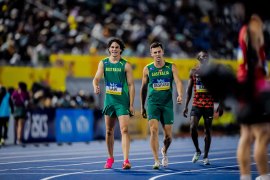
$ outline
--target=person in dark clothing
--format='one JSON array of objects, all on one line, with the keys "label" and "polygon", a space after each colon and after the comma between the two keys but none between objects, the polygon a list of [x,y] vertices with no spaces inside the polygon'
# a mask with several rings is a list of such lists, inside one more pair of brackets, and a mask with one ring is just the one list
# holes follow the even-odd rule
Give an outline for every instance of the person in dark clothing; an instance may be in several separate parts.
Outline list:
[{"label": "person in dark clothing", "polygon": [[[192,88],[194,91],[193,101],[192,108],[190,114],[190,131],[191,135],[196,151],[192,159],[193,164],[198,161],[201,154],[201,151],[199,147],[198,138],[198,134],[197,130],[199,121],[202,116],[204,119],[205,145],[204,150],[205,148],[203,160],[204,165],[210,165],[208,157],[208,153],[210,148],[211,142],[211,130],[212,122],[214,114],[214,98],[210,92],[206,88],[203,83],[200,76],[200,69],[205,67],[208,63],[209,59],[207,51],[200,51],[197,56],[198,62],[199,60],[199,65],[191,70],[189,79],[188,84],[187,91],[186,89],[187,97],[185,103],[185,107],[183,111],[184,117],[187,117],[188,109],[188,105],[192,95]],[[217,111],[219,111],[219,115],[223,115],[223,108],[219,105]]]},{"label": "person in dark clothing", "polygon": [[266,62],[264,47],[263,20],[257,15],[253,13],[248,23],[242,27],[239,33],[239,41],[240,51],[239,64],[237,74],[237,79],[242,89],[242,95],[238,98],[240,106],[238,120],[240,124],[241,134],[238,146],[237,155],[240,171],[240,180],[251,180],[250,163],[251,146],[254,141],[254,159],[260,176],[255,179],[258,180],[270,180],[267,149],[270,141],[270,121],[269,112],[267,112],[266,101],[269,100],[269,94],[270,90],[269,85],[266,80],[268,69]]}]

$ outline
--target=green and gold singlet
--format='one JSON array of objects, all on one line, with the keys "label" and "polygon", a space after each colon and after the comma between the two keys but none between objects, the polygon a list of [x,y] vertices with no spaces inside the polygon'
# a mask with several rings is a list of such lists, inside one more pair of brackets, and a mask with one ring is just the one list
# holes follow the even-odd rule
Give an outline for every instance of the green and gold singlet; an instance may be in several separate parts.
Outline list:
[{"label": "green and gold singlet", "polygon": [[108,58],[105,59],[101,61],[103,61],[104,69],[105,90],[105,96],[104,107],[111,105],[120,104],[125,107],[129,108],[130,101],[129,96],[128,86],[125,69],[126,60],[122,59],[122,58],[116,63],[111,63]]},{"label": "green and gold singlet", "polygon": [[147,66],[149,74],[148,93],[148,106],[152,104],[154,105],[158,105],[165,106],[173,108],[172,91],[173,76],[172,71],[172,64],[168,62],[165,62],[165,65],[161,68],[156,68],[153,63],[152,63]]}]

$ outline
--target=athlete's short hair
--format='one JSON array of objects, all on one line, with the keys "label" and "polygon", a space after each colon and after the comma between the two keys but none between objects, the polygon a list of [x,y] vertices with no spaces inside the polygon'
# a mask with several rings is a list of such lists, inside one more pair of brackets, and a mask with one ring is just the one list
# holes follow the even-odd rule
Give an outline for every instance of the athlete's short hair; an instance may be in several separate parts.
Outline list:
[{"label": "athlete's short hair", "polygon": [[205,50],[201,50],[197,55],[196,59],[197,58],[199,61],[200,59],[201,58],[203,54],[207,54],[208,56],[208,52]]},{"label": "athlete's short hair", "polygon": [[125,46],[122,40],[118,38],[113,38],[110,40],[109,41],[107,45],[108,50],[109,49],[112,43],[115,42],[118,44],[119,44],[121,51],[121,55],[125,48]]},{"label": "athlete's short hair", "polygon": [[163,48],[163,47],[162,43],[158,42],[153,42],[150,46],[150,50],[153,48],[161,47],[162,50]]},{"label": "athlete's short hair", "polygon": [[27,91],[27,84],[24,82],[20,82],[19,81],[18,86],[22,91]]}]

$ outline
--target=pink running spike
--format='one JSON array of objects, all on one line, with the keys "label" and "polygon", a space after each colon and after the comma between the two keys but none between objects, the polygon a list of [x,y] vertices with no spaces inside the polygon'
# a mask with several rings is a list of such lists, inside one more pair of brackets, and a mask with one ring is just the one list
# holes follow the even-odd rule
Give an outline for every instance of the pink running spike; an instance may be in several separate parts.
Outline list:
[{"label": "pink running spike", "polygon": [[131,167],[131,165],[128,159],[124,161],[122,167],[124,169],[130,169]]},{"label": "pink running spike", "polygon": [[108,158],[104,166],[105,169],[111,169],[114,162],[114,158]]}]

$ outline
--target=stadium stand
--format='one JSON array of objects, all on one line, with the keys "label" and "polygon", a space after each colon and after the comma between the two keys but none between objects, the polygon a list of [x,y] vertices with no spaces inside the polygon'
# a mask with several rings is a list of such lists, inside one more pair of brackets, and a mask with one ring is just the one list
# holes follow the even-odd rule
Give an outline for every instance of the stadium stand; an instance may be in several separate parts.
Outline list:
[{"label": "stadium stand", "polygon": [[[53,53],[60,53],[102,55],[106,54],[106,42],[109,36],[117,36],[123,39],[127,47],[124,55],[142,57],[148,55],[148,44],[157,39],[166,45],[166,56],[174,58],[180,58],[193,57],[196,52],[201,49],[208,50],[213,58],[236,59],[237,53],[237,35],[239,30],[245,19],[245,15],[246,9],[244,4],[239,1],[227,1],[207,0],[196,1],[194,0],[173,0],[167,1],[163,0],[159,1],[155,0],[139,0],[135,1],[129,0],[79,0],[75,1],[71,0],[1,0],[0,5],[1,9],[0,14],[0,64],[7,65],[29,65],[36,66],[40,65],[44,66],[49,65],[49,55]],[[269,39],[269,21],[266,21],[266,38]],[[269,47],[266,47],[266,52],[269,52]]]}]

